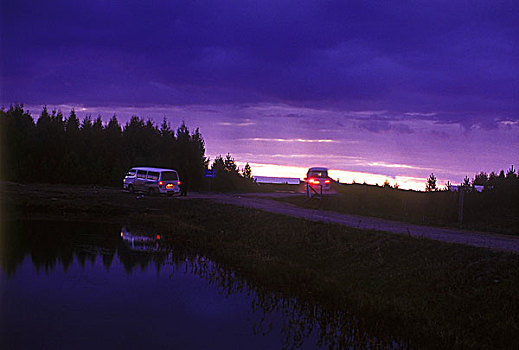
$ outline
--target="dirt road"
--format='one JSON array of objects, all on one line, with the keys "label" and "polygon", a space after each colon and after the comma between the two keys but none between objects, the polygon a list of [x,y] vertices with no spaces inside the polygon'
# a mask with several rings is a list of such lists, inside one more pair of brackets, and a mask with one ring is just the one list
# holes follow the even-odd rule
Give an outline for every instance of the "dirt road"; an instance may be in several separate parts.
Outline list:
[{"label": "dirt road", "polygon": [[[291,204],[275,200],[272,197],[293,196],[302,196],[297,193],[256,193],[238,194],[206,193],[189,193],[187,197],[174,197],[170,199],[146,198],[136,201],[135,196],[116,188],[94,188],[90,186],[32,185],[24,185],[12,183],[0,182],[0,210],[0,218],[39,213],[43,216],[47,216],[51,213],[68,213],[68,215],[81,215],[86,212],[97,212],[101,215],[125,215],[129,212],[140,212],[144,210],[160,210],[171,200],[189,200],[204,199],[222,203],[252,208],[304,219],[328,223],[338,224],[365,230],[374,230],[407,235],[415,237],[488,248],[519,253],[519,235],[515,236],[417,225],[406,223],[370,217],[365,217],[328,211],[301,208]],[[7,208],[17,208],[12,212]]]},{"label": "dirt road", "polygon": [[187,197],[181,198],[186,200],[195,199],[208,199],[216,202],[247,207],[271,212],[315,221],[338,224],[360,229],[382,231],[441,241],[514,252],[519,253],[519,236],[514,236],[462,230],[424,226],[370,217],[365,217],[327,211],[301,208],[288,203],[277,201],[271,197],[302,195],[286,193],[250,194],[233,194],[192,193]]}]

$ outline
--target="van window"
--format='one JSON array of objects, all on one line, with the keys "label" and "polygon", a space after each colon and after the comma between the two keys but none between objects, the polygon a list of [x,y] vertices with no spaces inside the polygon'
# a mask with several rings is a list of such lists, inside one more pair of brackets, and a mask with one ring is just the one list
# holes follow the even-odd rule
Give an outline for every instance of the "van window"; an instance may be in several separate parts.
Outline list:
[{"label": "van window", "polygon": [[128,177],[135,177],[136,171],[135,169],[130,169],[126,175]]},{"label": "van window", "polygon": [[138,170],[137,173],[137,178],[144,179],[146,179],[146,174],[147,172],[143,170]]},{"label": "van window", "polygon": [[154,172],[150,171],[149,173],[148,171],[147,179],[150,180],[154,180],[154,181],[158,180],[159,176],[159,173],[158,172]]},{"label": "van window", "polygon": [[327,178],[328,176],[328,175],[327,171],[311,171],[308,173],[308,177],[319,178]]},{"label": "van window", "polygon": [[165,181],[176,181],[178,180],[178,176],[176,172],[170,171],[166,171],[168,172],[162,172],[162,180]]}]

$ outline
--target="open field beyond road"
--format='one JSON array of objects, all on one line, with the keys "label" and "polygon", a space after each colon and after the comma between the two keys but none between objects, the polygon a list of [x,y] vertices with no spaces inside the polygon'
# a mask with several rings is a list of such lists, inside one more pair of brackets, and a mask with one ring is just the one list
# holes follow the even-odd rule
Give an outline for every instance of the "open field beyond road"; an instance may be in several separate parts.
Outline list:
[{"label": "open field beyond road", "polygon": [[364,230],[373,230],[407,235],[412,237],[425,238],[446,242],[463,244],[519,253],[519,235],[516,236],[447,228],[432,227],[423,225],[416,225],[408,223],[377,218],[346,214],[332,211],[305,208],[272,199],[303,197],[305,195],[280,193],[264,194],[239,194],[235,195],[221,194],[194,194],[190,198],[202,198],[224,203],[248,207],[309,220],[343,225]]},{"label": "open field beyond road", "polygon": [[[244,199],[226,195],[209,200],[192,196],[185,198],[152,197],[131,195],[114,188],[95,188],[83,186],[27,185],[4,183],[1,189],[2,221],[5,226],[10,220],[33,219],[109,222],[123,225],[128,223],[144,225],[160,231],[166,244],[202,255],[234,271],[243,278],[266,289],[309,303],[316,303],[332,310],[338,310],[355,315],[361,329],[385,339],[406,339],[412,348],[518,348],[519,341],[519,254],[437,241],[401,234],[394,234],[308,220],[313,218],[292,217],[254,209],[218,203],[214,200],[230,202]],[[246,199],[247,203],[266,203],[263,198]],[[9,247],[1,243],[0,252],[3,256]]]}]

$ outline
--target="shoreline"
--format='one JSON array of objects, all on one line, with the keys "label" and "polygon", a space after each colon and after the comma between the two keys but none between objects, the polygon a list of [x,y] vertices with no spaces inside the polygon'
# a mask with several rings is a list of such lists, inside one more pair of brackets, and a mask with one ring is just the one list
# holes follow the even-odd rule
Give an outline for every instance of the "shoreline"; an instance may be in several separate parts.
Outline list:
[{"label": "shoreline", "polygon": [[410,339],[411,347],[512,347],[518,345],[519,303],[519,256],[514,254],[367,230],[360,230],[339,225],[321,223],[200,199],[181,200],[177,198],[132,196],[116,188],[95,188],[91,186],[31,185],[3,183],[1,188],[2,220],[44,218],[58,220],[107,222],[120,224],[135,223],[163,230],[165,243],[205,256],[238,272],[250,280],[272,290],[357,315],[368,330]]}]

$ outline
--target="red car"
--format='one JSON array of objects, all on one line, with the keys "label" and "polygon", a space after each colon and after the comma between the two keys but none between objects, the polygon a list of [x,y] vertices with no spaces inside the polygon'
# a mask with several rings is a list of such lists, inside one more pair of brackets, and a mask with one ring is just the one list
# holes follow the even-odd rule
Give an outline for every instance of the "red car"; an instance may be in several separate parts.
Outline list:
[{"label": "red car", "polygon": [[308,170],[307,175],[305,182],[309,184],[313,189],[319,192],[321,191],[321,186],[323,191],[330,191],[331,184],[331,180],[328,175],[328,169],[319,167],[313,167]]}]

